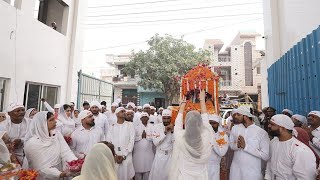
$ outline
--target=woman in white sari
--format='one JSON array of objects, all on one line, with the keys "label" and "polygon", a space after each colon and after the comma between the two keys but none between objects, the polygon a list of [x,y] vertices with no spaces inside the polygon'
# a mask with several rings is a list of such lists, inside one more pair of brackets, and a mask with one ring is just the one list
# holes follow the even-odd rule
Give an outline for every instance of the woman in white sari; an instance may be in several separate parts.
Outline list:
[{"label": "woman in white sari", "polygon": [[59,132],[55,132],[56,122],[54,118],[54,115],[50,112],[43,111],[36,114],[33,119],[34,128],[32,132],[32,137],[26,144],[24,150],[27,160],[28,158],[29,168],[37,170],[40,174],[37,179],[41,180],[46,179],[57,179],[61,177],[66,177],[71,175],[67,171],[63,171],[64,163],[77,159],[70,149],[62,136]]},{"label": "woman in white sari", "polygon": [[181,102],[179,113],[176,119],[175,123],[174,132],[175,140],[173,153],[171,161],[171,166],[169,170],[169,180],[208,180],[208,172],[207,165],[209,161],[211,153],[211,148],[210,141],[213,135],[212,128],[209,123],[208,116],[205,103],[205,92],[201,90],[200,95],[201,114],[197,111],[192,111],[188,112],[186,116],[185,129],[183,129],[183,114],[185,106],[185,101]]},{"label": "woman in white sari", "polygon": [[115,170],[115,164],[114,155],[113,155],[111,150],[108,146],[103,143],[98,143],[93,146],[93,147],[86,157],[86,158],[82,167],[81,174],[81,175],[74,178],[73,180],[117,180],[117,174]]},{"label": "woman in white sari", "polygon": [[31,108],[27,110],[25,114],[25,119],[29,120],[28,121],[32,120],[34,116],[38,111],[34,108]]},{"label": "woman in white sari", "polygon": [[78,116],[80,112],[78,109],[74,109],[73,113],[72,111],[72,116],[75,123],[75,127],[77,128],[82,125],[81,121],[78,117]]},{"label": "woman in white sari", "polygon": [[63,136],[67,136],[67,137],[71,136],[71,135],[75,129],[75,121],[71,119],[71,106],[67,104],[65,104],[59,109],[58,120],[57,129],[60,131]]}]

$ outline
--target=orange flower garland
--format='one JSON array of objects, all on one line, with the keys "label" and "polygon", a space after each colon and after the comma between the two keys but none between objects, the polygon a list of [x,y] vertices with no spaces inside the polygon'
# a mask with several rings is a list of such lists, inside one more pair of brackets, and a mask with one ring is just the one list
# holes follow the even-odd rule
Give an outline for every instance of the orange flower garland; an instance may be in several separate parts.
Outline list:
[{"label": "orange flower garland", "polygon": [[221,138],[221,139],[216,140],[217,144],[220,146],[227,144],[227,142],[223,139],[225,138]]}]

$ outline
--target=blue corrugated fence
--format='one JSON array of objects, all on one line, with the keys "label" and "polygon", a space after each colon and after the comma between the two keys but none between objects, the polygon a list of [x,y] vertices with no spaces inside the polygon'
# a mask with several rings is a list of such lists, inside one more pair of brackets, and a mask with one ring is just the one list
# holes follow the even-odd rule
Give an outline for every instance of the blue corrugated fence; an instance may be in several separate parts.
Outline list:
[{"label": "blue corrugated fence", "polygon": [[285,108],[291,109],[295,113],[305,115],[312,110],[320,110],[320,25],[319,27],[305,38],[304,38],[293,47],[268,69],[268,84],[269,102],[271,106],[277,109],[278,113],[282,111]]}]

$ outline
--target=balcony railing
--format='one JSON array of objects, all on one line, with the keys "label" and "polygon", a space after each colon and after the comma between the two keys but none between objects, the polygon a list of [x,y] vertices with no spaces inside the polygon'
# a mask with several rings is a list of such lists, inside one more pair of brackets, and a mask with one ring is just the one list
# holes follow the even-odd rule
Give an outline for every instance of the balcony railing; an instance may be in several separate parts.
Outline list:
[{"label": "balcony railing", "polygon": [[120,76],[122,77],[113,77],[112,80],[114,82],[127,82],[136,81],[136,78],[128,77],[124,77]]},{"label": "balcony railing", "polygon": [[231,62],[231,60],[230,56],[222,56],[218,57],[218,62]]},{"label": "balcony railing", "polygon": [[222,80],[224,81],[220,81],[219,84],[221,86],[231,86],[232,82],[231,84],[231,80]]}]

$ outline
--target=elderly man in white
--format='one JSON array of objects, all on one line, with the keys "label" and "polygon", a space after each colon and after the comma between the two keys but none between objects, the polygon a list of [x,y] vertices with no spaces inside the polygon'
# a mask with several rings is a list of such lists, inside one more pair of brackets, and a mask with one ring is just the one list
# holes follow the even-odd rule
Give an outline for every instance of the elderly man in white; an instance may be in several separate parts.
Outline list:
[{"label": "elderly man in white", "polygon": [[279,114],[272,117],[268,126],[269,130],[269,134],[274,137],[270,145],[270,151],[271,157],[267,164],[267,167],[265,177],[266,180],[316,180],[316,158],[311,149],[301,142],[292,136],[292,132],[294,128],[294,124],[291,119],[287,115]]},{"label": "elderly man in white", "polygon": [[135,173],[132,160],[132,153],[134,145],[135,135],[135,131],[133,123],[126,121],[125,120],[125,116],[126,110],[122,107],[118,107],[115,112],[117,116],[117,122],[111,125],[109,131],[107,135],[106,141],[111,143],[115,146],[116,157],[115,157],[117,165],[116,165],[118,170],[117,172],[118,176],[118,180],[128,180],[133,178]]},{"label": "elderly man in white", "polygon": [[90,111],[86,110],[83,110],[79,115],[79,120],[81,120],[82,124],[82,125],[73,132],[71,136],[72,140],[71,149],[78,158],[82,158],[89,153],[89,152],[93,146],[95,144],[101,141],[104,141],[105,139],[104,133],[100,127],[96,127],[95,124],[94,120],[93,115]]},{"label": "elderly man in white", "polygon": [[253,120],[253,116],[248,108],[242,106],[235,110],[234,115],[234,119],[237,123],[241,123],[244,127],[237,126],[236,130],[232,129],[230,137],[230,147],[235,151],[231,166],[230,173],[230,180],[258,180],[262,179],[261,164],[262,160],[266,161],[269,160],[269,148],[270,140],[267,132],[262,129],[254,124]]},{"label": "elderly man in white", "polygon": [[[152,134],[152,138],[153,142],[156,147],[156,152],[155,156],[150,173],[149,179],[152,180],[167,180],[168,178],[168,171],[166,171],[166,170],[169,165],[172,154],[173,148],[174,139],[173,130],[173,125],[170,124],[171,121],[172,111],[167,109],[162,112],[162,123],[156,124],[153,129]],[[160,170],[164,170],[165,171],[160,171]]]},{"label": "elderly man in white", "polygon": [[210,143],[212,148],[212,154],[211,154],[208,166],[209,180],[219,180],[220,178],[220,163],[221,159],[226,153],[228,149],[228,137],[221,126],[220,125],[222,118],[217,115],[213,115],[209,114],[208,116],[209,122],[213,129],[213,135],[212,139]]},{"label": "elderly man in white", "polygon": [[109,124],[107,116],[101,113],[100,112],[101,108],[101,104],[97,101],[92,101],[90,105],[90,110],[92,113],[94,118],[94,122],[96,126],[101,128],[105,136],[107,135],[109,128],[110,124]]}]

